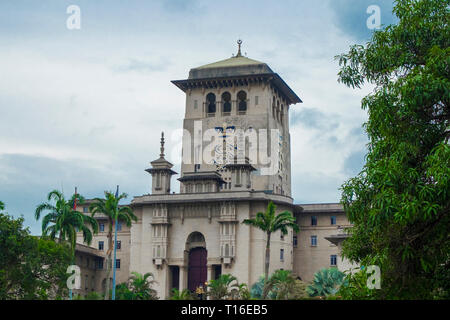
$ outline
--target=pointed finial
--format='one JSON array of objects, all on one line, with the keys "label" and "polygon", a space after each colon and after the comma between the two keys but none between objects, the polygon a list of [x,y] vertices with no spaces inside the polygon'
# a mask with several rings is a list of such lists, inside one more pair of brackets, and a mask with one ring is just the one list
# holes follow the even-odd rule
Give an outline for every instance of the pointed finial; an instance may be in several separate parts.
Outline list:
[{"label": "pointed finial", "polygon": [[236,56],[237,57],[238,57],[242,56],[241,51],[242,40],[240,39],[237,40],[238,48],[238,52]]},{"label": "pointed finial", "polygon": [[164,158],[164,132],[162,132],[161,135],[161,144],[160,153],[161,151],[160,156],[162,158]]}]

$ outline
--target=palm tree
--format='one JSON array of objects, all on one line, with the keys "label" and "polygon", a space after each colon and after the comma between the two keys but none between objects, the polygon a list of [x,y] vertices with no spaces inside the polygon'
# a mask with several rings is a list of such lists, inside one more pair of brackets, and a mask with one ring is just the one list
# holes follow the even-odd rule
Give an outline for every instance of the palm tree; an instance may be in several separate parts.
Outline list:
[{"label": "palm tree", "polygon": [[113,235],[113,228],[115,221],[125,222],[128,227],[131,227],[132,221],[137,221],[137,218],[130,207],[126,206],[119,206],[119,201],[127,197],[127,193],[123,193],[117,197],[111,192],[105,191],[105,198],[95,198],[93,203],[90,205],[89,209],[93,217],[96,215],[105,215],[108,220],[109,224],[107,239],[108,237],[108,243],[106,271],[105,301],[109,299],[109,293],[111,265],[111,255],[113,251],[112,239]]},{"label": "palm tree", "polygon": [[170,300],[193,300],[193,299],[191,292],[187,289],[183,289],[181,292],[179,289],[175,288],[173,288],[171,292]]},{"label": "palm tree", "polygon": [[157,292],[150,287],[156,282],[154,279],[154,275],[150,272],[143,274],[136,272],[132,272],[132,276],[129,279],[129,285],[130,289],[133,294],[133,300],[157,300]]},{"label": "palm tree", "polygon": [[0,203],[0,210],[4,210],[4,204],[1,200]]},{"label": "palm tree", "polygon": [[312,284],[308,286],[306,290],[308,294],[312,297],[324,297],[336,294],[341,286],[346,284],[345,274],[337,269],[338,268],[325,268],[320,270],[314,274],[314,278]]},{"label": "palm tree", "polygon": [[218,300],[232,298],[234,295],[234,291],[239,291],[240,287],[236,277],[235,277],[230,274],[222,274],[218,279],[212,280],[208,283],[208,290],[207,294],[214,300]]},{"label": "palm tree", "polygon": [[281,270],[281,269],[274,272],[271,276],[268,282],[268,285],[275,295],[275,299],[280,300],[286,300],[291,299],[294,293],[295,285],[296,285],[295,281],[295,277],[292,275],[292,271],[288,270]]},{"label": "palm tree", "polygon": [[[84,198],[78,194],[74,194],[70,200],[66,201],[63,194],[57,190],[52,190],[47,197],[48,202],[45,202],[38,205],[35,211],[35,216],[36,220],[40,220],[41,214],[45,211],[50,211],[43,217],[42,224],[42,233],[44,237],[48,235],[51,239],[55,239],[57,235],[60,243],[66,239],[70,242],[72,260],[74,259],[76,243],[76,236],[77,230],[81,230],[83,234],[83,239],[88,245],[92,242],[93,234],[98,233],[98,224],[96,220],[89,216],[77,211],[73,208],[74,200],[81,204],[84,202]],[[55,202],[55,204],[50,204],[51,200]]]},{"label": "palm tree", "polygon": [[264,284],[263,299],[265,299],[267,295],[269,289],[268,285],[269,268],[270,258],[270,244],[271,234],[279,230],[284,235],[288,234],[288,228],[292,228],[296,233],[300,230],[291,212],[287,211],[282,212],[277,215],[276,216],[275,211],[276,207],[271,200],[268,205],[267,209],[265,213],[259,212],[255,215],[257,216],[253,219],[246,219],[242,222],[248,225],[253,226],[258,228],[266,233],[266,243],[265,266],[264,274],[265,280]]}]

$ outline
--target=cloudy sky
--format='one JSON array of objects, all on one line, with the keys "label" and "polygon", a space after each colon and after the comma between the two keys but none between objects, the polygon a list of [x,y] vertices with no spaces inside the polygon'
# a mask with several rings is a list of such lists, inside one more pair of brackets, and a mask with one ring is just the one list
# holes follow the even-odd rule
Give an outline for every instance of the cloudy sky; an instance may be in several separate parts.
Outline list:
[{"label": "cloudy sky", "polygon": [[[287,82],[304,102],[290,108],[291,123],[293,194],[296,203],[338,202],[341,198],[339,188],[345,180],[359,172],[363,164],[367,139],[361,127],[367,116],[360,108],[360,99],[372,89],[352,90],[337,82],[338,64],[332,57],[346,51],[351,44],[367,42],[372,32],[365,23],[370,14],[365,11],[372,4],[381,8],[381,24],[393,23],[391,0],[327,0],[305,1],[293,0],[261,1],[161,0],[137,1],[87,0],[0,1],[0,197],[10,214],[25,217],[25,223],[35,235],[40,233],[39,222],[34,221],[33,214],[35,208],[52,189],[62,189],[68,197],[75,187],[86,197],[102,196],[104,190],[113,190],[117,184],[131,197],[148,193],[150,188],[150,177],[144,170],[159,154],[159,135],[165,130],[169,149],[172,133],[182,127],[185,98],[183,92],[171,84],[170,80],[187,78],[189,69],[230,57],[236,50],[236,39],[243,38],[243,51],[250,58],[265,62]],[[77,4],[81,10],[81,30],[69,30],[66,25],[68,5]],[[169,160],[179,164],[179,158],[169,154]]]}]

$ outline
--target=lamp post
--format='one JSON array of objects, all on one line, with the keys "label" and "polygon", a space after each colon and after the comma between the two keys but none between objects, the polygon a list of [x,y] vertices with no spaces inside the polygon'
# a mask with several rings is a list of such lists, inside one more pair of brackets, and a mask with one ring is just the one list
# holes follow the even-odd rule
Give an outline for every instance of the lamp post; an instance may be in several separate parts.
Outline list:
[{"label": "lamp post", "polygon": [[[117,238],[117,233],[118,215],[118,202],[116,208],[114,226],[115,224],[114,247],[114,251],[113,270],[113,279],[112,296],[112,300],[115,300],[115,296],[116,278],[116,258]],[[117,187],[115,196],[117,200],[118,197],[119,189],[119,188],[118,184]]]}]

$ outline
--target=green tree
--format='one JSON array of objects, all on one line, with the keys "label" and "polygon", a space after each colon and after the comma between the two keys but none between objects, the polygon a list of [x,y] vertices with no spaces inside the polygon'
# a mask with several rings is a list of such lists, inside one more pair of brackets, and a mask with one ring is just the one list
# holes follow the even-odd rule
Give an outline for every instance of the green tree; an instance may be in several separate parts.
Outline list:
[{"label": "green tree", "polygon": [[[78,194],[74,194],[71,199],[67,201],[59,190],[53,190],[48,194],[47,199],[49,201],[38,205],[35,211],[35,216],[36,220],[39,220],[43,212],[48,211],[48,213],[43,217],[42,224],[42,233],[43,237],[49,236],[53,240],[58,234],[59,242],[65,241],[67,239],[70,243],[73,260],[75,252],[77,234],[77,229],[82,231],[84,241],[89,245],[93,237],[93,232],[98,233],[98,224],[96,220],[91,217],[73,209],[75,199],[79,204],[83,203],[84,198]],[[50,203],[52,200],[55,204]]]},{"label": "green tree", "polygon": [[188,289],[183,289],[181,292],[179,289],[175,288],[174,287],[171,291],[171,295],[169,299],[172,300],[194,300],[191,293]]},{"label": "green tree", "polygon": [[377,299],[377,290],[370,289],[367,287],[367,283],[369,275],[367,274],[367,270],[368,269],[364,268],[356,273],[350,273],[346,275],[346,285],[341,286],[337,294],[346,300],[370,300]]},{"label": "green tree", "polygon": [[310,297],[325,297],[336,294],[342,285],[346,285],[345,274],[336,268],[325,268],[320,270],[314,274],[314,278],[312,282],[306,289],[306,290]]},{"label": "green tree", "polygon": [[351,237],[345,241],[343,252],[345,256],[364,265],[378,265],[381,269],[382,288],[378,294],[380,298],[433,298],[438,291],[448,298],[450,286],[450,150],[449,142],[450,60],[449,0],[404,0],[395,2],[393,12],[398,18],[398,23],[375,32],[366,46],[355,45],[350,48],[349,52],[336,57],[340,63],[339,81],[352,88],[359,88],[366,83],[374,85],[374,90],[362,100],[362,108],[368,111],[368,120],[365,127],[369,140],[366,162],[361,172],[343,185],[342,202],[349,220],[354,226],[351,230]]},{"label": "green tree", "polygon": [[0,210],[4,210],[5,207],[3,202],[1,200],[0,202]]},{"label": "green tree", "polygon": [[107,278],[105,289],[105,300],[109,300],[109,291],[110,291],[108,279],[110,279],[112,255],[113,249],[113,230],[116,219],[119,222],[125,222],[128,227],[131,227],[132,221],[137,221],[137,218],[130,207],[126,206],[119,206],[119,202],[123,199],[127,197],[127,193],[123,193],[117,197],[111,192],[105,191],[105,198],[95,198],[89,209],[93,218],[96,215],[105,215],[108,220],[108,235],[107,233],[108,244],[106,270],[106,280]]},{"label": "green tree", "polygon": [[287,211],[282,212],[276,215],[275,213],[276,207],[272,201],[270,201],[267,208],[266,213],[260,212],[257,213],[255,218],[251,219],[245,219],[242,223],[258,228],[266,233],[266,242],[265,265],[264,273],[265,279],[265,284],[263,292],[263,299],[265,299],[267,295],[269,289],[267,285],[268,281],[269,274],[270,254],[270,241],[272,233],[279,231],[284,235],[288,235],[288,228],[292,228],[297,234],[299,232],[299,228],[291,212]]},{"label": "green tree", "polygon": [[279,269],[274,272],[271,276],[268,281],[268,285],[270,289],[274,294],[276,300],[284,300],[293,299],[294,295],[295,285],[296,285],[295,278],[292,274],[292,271],[288,270],[283,270]]},{"label": "green tree", "polygon": [[292,295],[292,299],[297,300],[301,300],[308,299],[309,297],[309,295],[306,290],[308,286],[309,285],[305,282],[298,279],[296,279],[294,285]]},{"label": "green tree", "polygon": [[53,241],[36,237],[30,235],[28,228],[23,228],[23,218],[16,219],[4,213],[0,213],[0,299],[56,299],[66,295],[67,292],[66,285],[67,276],[66,271],[70,261],[70,249],[66,243],[60,244]]},{"label": "green tree", "polygon": [[125,282],[116,285],[116,300],[133,300],[133,293],[129,288],[127,283]]},{"label": "green tree", "polygon": [[156,291],[152,287],[156,282],[152,273],[141,274],[136,272],[132,272],[132,276],[130,276],[128,282],[126,282],[116,285],[116,300],[154,300],[158,299]]},{"label": "green tree", "polygon": [[129,287],[133,295],[133,300],[154,300],[158,299],[156,291],[152,287],[156,282],[152,273],[148,273],[142,274],[136,272],[132,272],[132,275],[129,280]]},{"label": "green tree", "polygon": [[231,299],[237,294],[233,291],[239,291],[240,287],[236,277],[235,277],[230,274],[223,274],[216,279],[209,281],[207,288],[208,288],[207,295],[211,297],[214,300],[220,300]]}]

